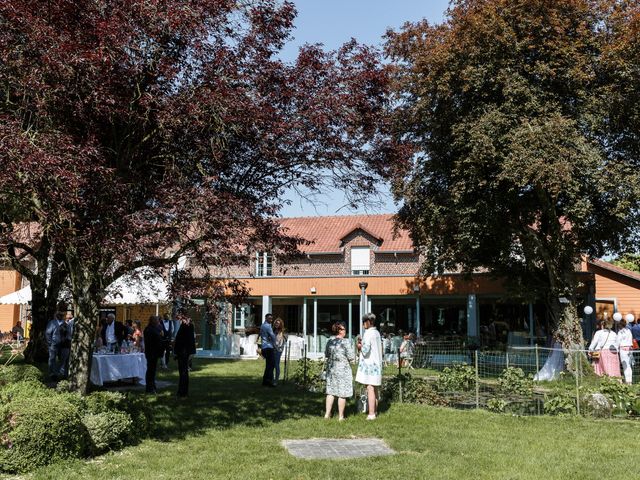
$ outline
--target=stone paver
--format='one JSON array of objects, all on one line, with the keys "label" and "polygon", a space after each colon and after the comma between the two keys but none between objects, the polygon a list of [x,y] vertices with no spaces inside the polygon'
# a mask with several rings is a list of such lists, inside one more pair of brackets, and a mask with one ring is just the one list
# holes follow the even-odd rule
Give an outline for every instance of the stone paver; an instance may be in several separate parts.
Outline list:
[{"label": "stone paver", "polygon": [[296,440],[283,440],[282,444],[287,449],[289,453],[298,458],[305,459],[341,459],[358,458],[374,456],[391,455],[396,453],[386,445],[382,440],[374,438],[363,438],[361,439],[318,439]]}]

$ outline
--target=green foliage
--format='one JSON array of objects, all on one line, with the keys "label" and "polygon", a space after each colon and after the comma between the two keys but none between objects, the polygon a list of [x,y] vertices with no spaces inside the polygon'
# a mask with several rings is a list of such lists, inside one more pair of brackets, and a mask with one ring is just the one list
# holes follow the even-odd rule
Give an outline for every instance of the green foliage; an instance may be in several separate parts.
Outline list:
[{"label": "green foliage", "polygon": [[533,379],[531,375],[526,375],[522,369],[520,368],[509,367],[504,370],[498,379],[498,389],[501,393],[521,395],[531,395],[533,391]]},{"label": "green foliage", "polygon": [[7,366],[0,366],[0,386],[10,383],[21,381],[32,381],[41,382],[43,378],[42,372],[35,366],[27,364],[12,364]]},{"label": "green foliage", "polygon": [[[387,49],[395,61],[397,103],[395,109],[398,139],[412,143],[416,160],[394,171],[394,193],[404,201],[398,216],[401,224],[409,230],[425,259],[423,274],[459,268],[468,273],[487,267],[495,276],[507,279],[505,285],[520,297],[556,299],[549,310],[554,323],[562,317],[562,306],[556,302],[559,296],[573,297],[576,289],[575,266],[584,253],[595,256],[632,249],[638,240],[640,200],[640,170],[636,166],[640,121],[630,122],[627,117],[638,118],[640,98],[636,84],[629,79],[628,72],[637,71],[640,61],[637,45],[624,35],[626,24],[609,32],[615,9],[601,9],[602,2],[535,2],[504,0],[454,2],[441,26],[422,22],[406,24],[401,32],[389,34]],[[564,332],[573,343],[582,338],[573,331],[576,319],[568,319],[573,325]],[[636,2],[615,2],[621,9],[637,7]],[[631,23],[632,15],[619,14],[618,21]],[[602,25],[607,25],[607,35],[602,34]],[[601,180],[606,169],[607,183]]]},{"label": "green foliage", "polygon": [[506,409],[508,403],[504,399],[498,398],[492,398],[487,401],[487,409],[490,411],[497,413],[504,413]]},{"label": "green foliage", "polygon": [[613,264],[631,271],[640,272],[640,254],[627,254],[619,257],[610,262]]},{"label": "green foliage", "polygon": [[20,396],[14,397],[11,402],[0,407],[0,469],[5,472],[24,472],[56,462],[80,457],[85,454],[88,443],[88,437],[77,408],[65,400],[54,394],[47,396],[26,397]]},{"label": "green foliage", "polygon": [[448,400],[440,395],[432,386],[431,384],[424,379],[413,377],[409,374],[401,374],[386,380],[383,383],[381,390],[381,397],[385,400],[391,402],[396,402],[400,400],[400,386],[402,383],[402,402],[441,406],[445,406],[449,405]]},{"label": "green foliage", "polygon": [[566,390],[559,389],[545,395],[544,406],[544,413],[550,415],[573,415],[577,413],[576,402],[576,397]]},{"label": "green foliage", "polygon": [[476,377],[474,368],[464,364],[458,364],[451,367],[444,368],[442,373],[438,377],[436,383],[436,389],[440,392],[471,391],[475,386]]},{"label": "green foliage", "polygon": [[632,385],[625,384],[616,379],[606,376],[602,377],[600,385],[594,390],[608,397],[613,403],[613,411],[614,415],[625,416],[633,412],[638,395],[635,389]]},{"label": "green foliage", "polygon": [[112,411],[124,411],[126,404],[126,399],[125,395],[119,392],[103,391],[96,391],[87,396],[86,397],[87,413],[97,414]]},{"label": "green foliage", "polygon": [[138,396],[124,394],[118,392],[98,391],[84,397],[86,404],[86,413],[96,415],[114,413],[127,413],[132,423],[127,433],[128,438],[132,441],[142,438],[149,432],[152,415],[152,411],[145,399]]},{"label": "green foliage", "polygon": [[17,398],[31,398],[46,397],[51,395],[51,390],[41,383],[33,380],[29,380],[27,381],[22,381],[13,383],[9,383],[1,387],[0,388],[0,404],[8,403]]},{"label": "green foliage", "polygon": [[91,452],[95,455],[99,454],[111,449],[117,449],[127,444],[130,438],[133,427],[133,422],[129,414],[123,412],[109,411],[111,412],[93,413],[86,414],[81,420],[87,430],[91,440]]},{"label": "green foliage", "polygon": [[321,378],[321,374],[324,368],[324,361],[320,360],[306,360],[306,378],[305,375],[305,362],[304,359],[297,362],[296,368],[291,378],[295,385],[313,392],[320,392],[324,390],[325,386],[325,382]]}]

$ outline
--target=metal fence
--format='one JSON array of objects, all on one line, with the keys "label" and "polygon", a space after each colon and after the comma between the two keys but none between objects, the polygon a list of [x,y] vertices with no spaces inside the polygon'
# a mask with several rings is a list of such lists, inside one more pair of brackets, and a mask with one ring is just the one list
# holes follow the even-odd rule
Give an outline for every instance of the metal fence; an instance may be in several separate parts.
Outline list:
[{"label": "metal fence", "polygon": [[393,400],[446,405],[458,408],[486,408],[494,411],[524,415],[574,413],[601,416],[640,416],[640,351],[633,352],[636,359],[631,371],[634,385],[623,385],[620,379],[600,377],[594,373],[593,363],[586,350],[565,350],[559,347],[547,348],[537,346],[527,347],[512,347],[505,351],[486,351],[471,349],[454,342],[434,342],[416,345],[409,353],[397,351],[385,354],[386,383],[401,391],[394,393]]}]

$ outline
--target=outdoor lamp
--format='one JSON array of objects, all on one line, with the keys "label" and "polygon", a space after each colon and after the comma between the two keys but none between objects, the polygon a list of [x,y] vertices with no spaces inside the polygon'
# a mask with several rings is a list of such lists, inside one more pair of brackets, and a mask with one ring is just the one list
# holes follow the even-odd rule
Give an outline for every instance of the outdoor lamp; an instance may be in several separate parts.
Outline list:
[{"label": "outdoor lamp", "polygon": [[629,323],[633,323],[635,319],[634,315],[630,313],[628,313],[625,317],[626,322],[629,324]]},{"label": "outdoor lamp", "polygon": [[583,310],[586,315],[591,315],[593,312],[593,308],[590,306],[588,305],[584,307],[584,310]]},{"label": "outdoor lamp", "polygon": [[613,314],[613,318],[615,322],[619,322],[622,318],[622,314],[619,312],[617,312]]}]

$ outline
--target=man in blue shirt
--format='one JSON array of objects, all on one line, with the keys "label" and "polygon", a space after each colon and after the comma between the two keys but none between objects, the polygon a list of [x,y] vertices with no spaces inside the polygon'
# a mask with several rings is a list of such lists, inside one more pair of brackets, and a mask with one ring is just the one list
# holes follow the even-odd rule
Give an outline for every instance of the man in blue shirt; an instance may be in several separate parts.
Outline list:
[{"label": "man in blue shirt", "polygon": [[272,314],[268,313],[265,316],[265,320],[260,329],[261,345],[262,354],[266,361],[264,374],[263,375],[262,385],[268,387],[274,387],[275,349],[276,337],[271,326],[273,319]]}]

